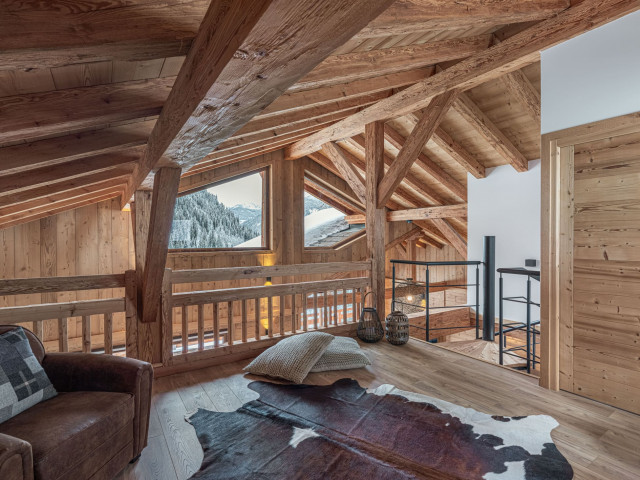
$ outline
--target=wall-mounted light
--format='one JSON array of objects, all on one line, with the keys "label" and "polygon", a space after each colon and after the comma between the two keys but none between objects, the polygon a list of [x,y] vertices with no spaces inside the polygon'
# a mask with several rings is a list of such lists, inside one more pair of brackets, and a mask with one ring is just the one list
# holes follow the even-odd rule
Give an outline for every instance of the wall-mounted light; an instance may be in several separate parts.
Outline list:
[{"label": "wall-mounted light", "polygon": [[270,277],[266,277],[266,280],[264,284],[265,286],[269,286],[273,285],[272,280],[272,278]]},{"label": "wall-mounted light", "polygon": [[412,295],[408,295],[407,297],[407,301],[410,302],[414,301],[413,300],[413,296]]}]

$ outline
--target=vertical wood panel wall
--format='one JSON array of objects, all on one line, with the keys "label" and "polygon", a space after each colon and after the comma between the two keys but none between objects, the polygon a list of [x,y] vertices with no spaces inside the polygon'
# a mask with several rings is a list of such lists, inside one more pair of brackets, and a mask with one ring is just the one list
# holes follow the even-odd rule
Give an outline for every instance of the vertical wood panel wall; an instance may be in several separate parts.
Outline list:
[{"label": "vertical wood panel wall", "polygon": [[[87,206],[6,229],[0,229],[0,278],[20,278],[121,273],[134,266],[134,248],[132,236],[130,213],[120,211],[118,198]],[[125,295],[123,289],[109,289],[96,291],[51,293],[34,295],[0,296],[0,307],[117,297]],[[55,320],[44,324],[44,341],[57,339],[57,326]],[[76,323],[69,322],[69,338],[79,337],[82,333],[81,320],[77,319]],[[116,314],[114,318],[114,331],[124,331],[124,314]],[[101,330],[103,322],[95,322]]]}]

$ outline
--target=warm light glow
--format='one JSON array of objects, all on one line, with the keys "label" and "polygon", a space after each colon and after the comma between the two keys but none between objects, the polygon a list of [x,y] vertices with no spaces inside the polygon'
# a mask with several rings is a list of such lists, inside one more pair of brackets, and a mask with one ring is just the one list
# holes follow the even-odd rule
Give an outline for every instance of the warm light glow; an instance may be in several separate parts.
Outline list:
[{"label": "warm light glow", "polygon": [[265,330],[268,330],[269,324],[268,318],[262,318],[260,321],[260,323]]},{"label": "warm light glow", "polygon": [[412,302],[413,300],[413,296],[409,295],[408,297],[407,295],[407,300],[408,302]]},{"label": "warm light glow", "polygon": [[423,299],[421,301],[421,306],[424,307],[426,306],[426,301],[427,300]]},{"label": "warm light glow", "polygon": [[129,203],[128,203],[122,208],[122,212],[129,212],[131,211],[131,207]]},{"label": "warm light glow", "polygon": [[267,277],[265,282],[264,284],[265,286],[269,286],[273,285],[271,277]]}]

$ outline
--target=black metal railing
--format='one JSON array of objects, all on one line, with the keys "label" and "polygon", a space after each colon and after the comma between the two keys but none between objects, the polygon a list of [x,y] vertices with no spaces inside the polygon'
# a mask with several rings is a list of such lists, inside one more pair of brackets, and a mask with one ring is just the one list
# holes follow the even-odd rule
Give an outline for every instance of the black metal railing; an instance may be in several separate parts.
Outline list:
[{"label": "black metal railing", "polygon": [[[475,333],[477,339],[481,338],[479,316],[480,282],[480,266],[484,263],[480,261],[460,261],[426,262],[403,260],[391,260],[392,268],[392,310],[395,310],[397,305],[401,305],[403,309],[410,308],[420,311],[424,310],[425,318],[425,327],[417,325],[410,326],[425,331],[425,340],[431,342],[431,332],[445,330],[458,330],[462,328],[468,328],[470,324],[431,328],[430,322],[430,311],[434,309],[471,308],[475,308]],[[440,288],[475,288],[475,304],[449,305],[444,304],[436,306],[430,306],[430,290],[436,286]],[[449,267],[452,266],[475,266],[475,283],[453,284],[435,284],[431,282],[431,269],[441,267]],[[412,278],[397,279],[396,269],[397,265],[409,265],[424,268],[424,283]],[[396,291],[401,288],[414,292],[420,289],[424,290],[424,302],[417,303],[410,301],[406,301],[406,296],[399,297]],[[447,298],[445,293],[442,298]]]},{"label": "black metal railing", "polygon": [[[536,354],[536,348],[539,343],[540,332],[537,327],[540,323],[540,320],[532,320],[531,308],[534,306],[540,307],[540,303],[532,301],[532,279],[540,281],[540,271],[521,268],[500,268],[496,270],[500,274],[499,281],[499,328],[498,332],[499,338],[499,359],[500,365],[504,365],[504,355],[509,355],[524,360],[527,372],[531,373],[532,368],[534,369],[540,360],[540,356]],[[527,276],[527,289],[526,296],[504,296],[504,274],[509,275]],[[523,322],[513,322],[505,327],[504,322],[504,301],[523,304],[526,304],[526,320]],[[525,346],[520,345],[508,348],[506,343],[507,339],[507,334],[514,332],[525,332]]]}]

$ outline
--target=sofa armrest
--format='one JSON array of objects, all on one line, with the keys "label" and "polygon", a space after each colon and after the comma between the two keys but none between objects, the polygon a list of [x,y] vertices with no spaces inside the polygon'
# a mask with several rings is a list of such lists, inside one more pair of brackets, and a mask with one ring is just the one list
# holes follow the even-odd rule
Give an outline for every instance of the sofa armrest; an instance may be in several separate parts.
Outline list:
[{"label": "sofa armrest", "polygon": [[109,355],[72,353],[52,353],[46,355],[42,363],[45,371],[56,389],[61,392],[78,391],[104,391],[128,393],[134,396],[135,413],[134,422],[134,456],[139,455],[147,443],[153,376],[153,369],[151,364],[138,360]]},{"label": "sofa armrest", "polygon": [[33,463],[31,445],[26,441],[4,434],[0,434],[0,478],[3,480],[33,480]]}]

